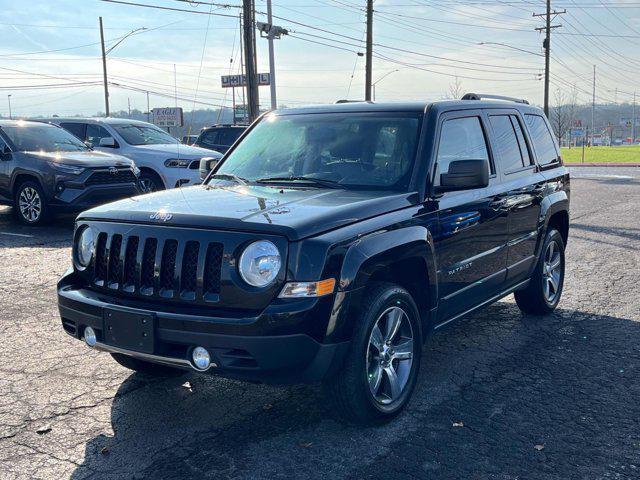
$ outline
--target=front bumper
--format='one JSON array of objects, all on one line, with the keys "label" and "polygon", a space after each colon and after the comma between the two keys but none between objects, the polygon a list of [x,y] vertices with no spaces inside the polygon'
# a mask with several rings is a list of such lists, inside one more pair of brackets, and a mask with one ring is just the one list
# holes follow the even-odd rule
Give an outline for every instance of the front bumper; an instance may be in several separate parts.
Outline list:
[{"label": "front bumper", "polygon": [[73,184],[68,184],[62,192],[56,192],[54,197],[50,203],[52,207],[59,211],[75,212],[85,210],[100,205],[121,199],[139,195],[141,192],[136,184],[132,183],[123,183],[123,184],[84,186],[76,188]]},{"label": "front bumper", "polygon": [[[147,306],[139,308],[120,304],[96,293],[65,282],[64,276],[58,286],[58,304],[64,330],[74,338],[81,339],[86,326],[90,326],[96,331],[98,342],[94,348],[98,350],[128,355],[143,360],[184,369],[195,369],[191,362],[191,352],[197,345],[206,348],[211,355],[212,365],[206,372],[242,380],[278,384],[318,382],[335,372],[341,365],[350,343],[321,343],[304,332],[273,335],[256,335],[256,325],[277,322],[283,313],[281,307],[277,315],[265,312],[254,318],[224,318],[185,313],[152,310]],[[153,318],[153,348],[144,352],[112,344],[105,340],[105,311],[113,312],[114,309],[131,314],[148,315]],[[304,318],[308,311],[300,311],[300,306],[293,306],[287,317],[291,323],[294,318]],[[219,333],[229,328],[229,324],[234,324],[236,332],[246,331],[247,335]]]}]

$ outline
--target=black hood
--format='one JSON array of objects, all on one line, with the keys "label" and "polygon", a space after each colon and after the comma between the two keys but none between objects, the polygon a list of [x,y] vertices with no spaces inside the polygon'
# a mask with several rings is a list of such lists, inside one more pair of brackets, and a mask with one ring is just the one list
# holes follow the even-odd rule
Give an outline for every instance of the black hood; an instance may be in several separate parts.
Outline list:
[{"label": "black hood", "polygon": [[103,152],[88,150],[89,151],[66,152],[21,152],[22,154],[27,155],[33,158],[38,158],[44,160],[56,162],[66,165],[76,166],[88,168],[102,168],[114,166],[117,167],[131,166],[134,164],[132,160],[122,156]]},{"label": "black hood", "polygon": [[270,186],[199,186],[163,191],[119,201],[88,210],[80,215],[80,219],[114,221],[175,226],[248,231],[279,234],[295,240],[314,235],[388,212],[412,205],[416,194],[391,192],[352,191],[339,189],[291,188],[284,189]]}]

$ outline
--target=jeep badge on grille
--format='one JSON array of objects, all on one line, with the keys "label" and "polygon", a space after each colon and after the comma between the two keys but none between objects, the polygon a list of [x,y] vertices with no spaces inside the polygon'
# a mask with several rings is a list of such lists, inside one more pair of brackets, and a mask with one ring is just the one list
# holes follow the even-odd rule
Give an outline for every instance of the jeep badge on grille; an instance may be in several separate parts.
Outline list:
[{"label": "jeep badge on grille", "polygon": [[164,222],[166,222],[172,219],[173,215],[170,213],[163,210],[161,210],[151,214],[149,218],[152,220],[156,220]]}]

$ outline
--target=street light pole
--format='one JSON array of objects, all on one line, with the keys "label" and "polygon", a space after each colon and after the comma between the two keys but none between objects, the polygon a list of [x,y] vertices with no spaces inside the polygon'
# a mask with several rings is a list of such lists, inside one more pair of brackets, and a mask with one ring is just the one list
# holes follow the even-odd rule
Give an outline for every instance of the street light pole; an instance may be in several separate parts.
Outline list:
[{"label": "street light pole", "polygon": [[394,73],[399,71],[399,69],[395,69],[387,73],[374,82],[372,84],[372,100],[375,101],[376,97],[376,84],[378,83],[390,75]]},{"label": "street light pole", "polygon": [[[268,40],[269,62],[270,74],[270,87],[271,109],[277,109],[275,71],[274,41],[274,40],[272,31],[270,31],[267,38]],[[272,30],[273,23],[272,16],[272,0],[267,0],[267,21]]]},{"label": "street light pole", "polygon": [[100,36],[101,42],[102,59],[103,69],[104,96],[105,100],[105,116],[108,117],[110,113],[109,106],[109,95],[108,91],[107,70],[106,57],[102,17],[99,17]]},{"label": "street light pole", "polygon": [[103,72],[104,93],[105,99],[105,116],[110,116],[109,100],[106,56],[128,37],[138,32],[146,30],[146,27],[139,28],[131,31],[122,37],[112,46],[107,50],[105,50],[105,46],[102,17],[99,17],[99,21],[101,45],[102,56]]},{"label": "street light pole", "polygon": [[9,94],[7,95],[8,99],[9,117],[9,119],[12,119],[11,102],[11,94]]}]

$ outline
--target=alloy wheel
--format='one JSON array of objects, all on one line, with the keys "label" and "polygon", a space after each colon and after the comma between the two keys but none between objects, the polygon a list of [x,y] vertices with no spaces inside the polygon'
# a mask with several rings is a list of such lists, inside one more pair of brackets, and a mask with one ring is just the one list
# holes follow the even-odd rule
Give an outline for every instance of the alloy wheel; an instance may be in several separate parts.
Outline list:
[{"label": "alloy wheel", "polygon": [[408,383],[410,377],[415,345],[413,330],[407,313],[401,308],[396,305],[387,309],[378,317],[370,334],[367,352],[367,378],[370,391],[374,399],[381,404],[388,405],[400,397]]},{"label": "alloy wheel", "polygon": [[18,200],[20,212],[24,219],[31,223],[37,222],[41,215],[42,211],[42,201],[38,192],[33,187],[26,187],[20,192],[19,201]]},{"label": "alloy wheel", "polygon": [[545,253],[543,267],[543,287],[545,298],[549,304],[553,304],[559,294],[562,271],[562,258],[559,246],[555,240],[553,240],[548,245]]},{"label": "alloy wheel", "polygon": [[157,189],[155,183],[151,178],[148,177],[144,177],[139,179],[139,185],[143,193],[148,193],[155,192]]}]

